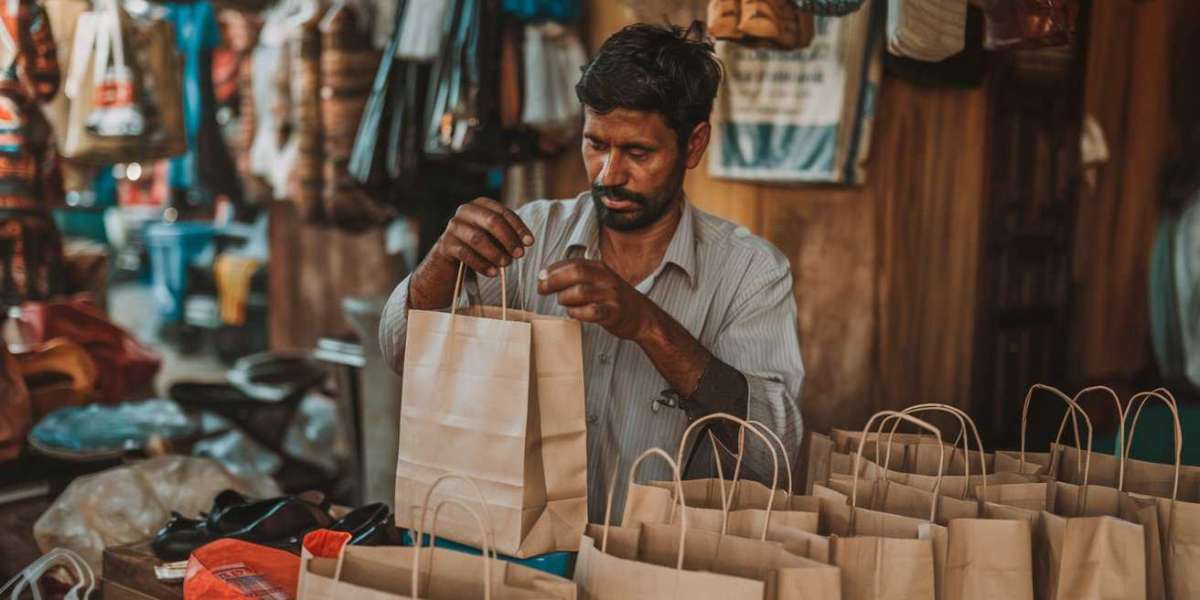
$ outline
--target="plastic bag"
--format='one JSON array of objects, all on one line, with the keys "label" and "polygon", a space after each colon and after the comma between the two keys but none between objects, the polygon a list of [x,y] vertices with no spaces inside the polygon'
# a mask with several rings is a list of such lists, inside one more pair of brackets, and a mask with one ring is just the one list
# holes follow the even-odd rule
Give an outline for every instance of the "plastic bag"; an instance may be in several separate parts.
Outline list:
[{"label": "plastic bag", "polygon": [[336,402],[327,396],[313,393],[306,396],[301,402],[286,432],[283,444],[283,451],[292,457],[317,466],[328,476],[337,475],[340,467],[349,456],[348,445],[341,433]]},{"label": "plastic bag", "polygon": [[38,590],[39,582],[43,575],[58,567],[66,569],[71,575],[72,585],[63,596],[64,600],[87,600],[97,586],[97,577],[82,557],[72,551],[60,548],[54,548],[33,562],[0,588],[0,597],[10,594],[13,599],[20,598],[24,590],[30,590],[36,600],[42,597]]},{"label": "plastic bag", "polygon": [[288,552],[232,539],[222,539],[197,549],[191,556],[183,586],[185,599],[224,600],[271,600],[293,598],[297,596],[297,585],[301,558]]},{"label": "plastic bag", "polygon": [[46,416],[34,427],[30,437],[33,444],[40,450],[55,454],[90,455],[119,455],[125,451],[145,448],[154,436],[166,440],[183,438],[198,433],[199,427],[196,420],[188,417],[174,401],[158,399],[112,406],[94,404],[62,408]]},{"label": "plastic bag", "polygon": [[147,540],[169,520],[171,511],[194,517],[210,509],[214,496],[226,489],[233,489],[249,497],[274,497],[283,494],[271,477],[237,478],[215,462],[207,459],[177,456],[163,456],[80,478],[71,483],[34,525],[34,535],[39,547],[44,551],[57,547],[73,550],[82,556],[97,574],[101,574],[103,548],[120,545]]}]

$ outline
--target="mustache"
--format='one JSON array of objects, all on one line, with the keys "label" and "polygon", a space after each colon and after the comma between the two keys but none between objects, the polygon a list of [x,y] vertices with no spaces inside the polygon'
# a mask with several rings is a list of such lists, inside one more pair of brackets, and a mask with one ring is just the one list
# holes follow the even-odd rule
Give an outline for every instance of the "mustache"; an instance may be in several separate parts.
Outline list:
[{"label": "mustache", "polygon": [[607,197],[635,202],[644,206],[649,204],[649,199],[643,195],[629,190],[621,186],[605,186],[593,183],[592,186],[592,193],[594,198]]}]

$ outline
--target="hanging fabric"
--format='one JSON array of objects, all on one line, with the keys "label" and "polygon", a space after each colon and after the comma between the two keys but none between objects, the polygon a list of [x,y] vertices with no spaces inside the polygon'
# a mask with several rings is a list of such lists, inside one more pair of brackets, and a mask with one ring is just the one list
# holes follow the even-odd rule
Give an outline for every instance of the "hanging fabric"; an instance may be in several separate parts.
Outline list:
[{"label": "hanging fabric", "polygon": [[400,41],[407,4],[407,0],[398,0],[395,11],[391,36],[385,48],[371,87],[371,92],[358,127],[348,166],[349,173],[358,184],[375,187],[387,182],[385,170],[386,150],[379,145],[389,137],[385,132],[381,139],[381,130],[386,115],[396,112],[394,92],[396,88],[394,81],[402,67],[396,67],[396,56]]},{"label": "hanging fabric", "polygon": [[310,17],[291,32],[285,44],[286,67],[279,71],[288,78],[289,103],[286,109],[295,140],[295,158],[289,177],[287,197],[296,203],[302,218],[310,222],[319,222],[323,217],[322,198],[324,182],[324,143],[321,107],[321,75],[322,35],[319,29],[321,6]]},{"label": "hanging fabric", "polygon": [[396,56],[402,59],[416,61],[431,61],[436,58],[444,40],[444,23],[447,11],[455,0],[406,0],[399,45],[396,49]]},{"label": "hanging fabric", "polygon": [[[31,299],[44,299],[60,291],[63,274],[63,254],[61,237],[50,214],[48,202],[60,200],[62,195],[61,173],[53,172],[56,157],[50,128],[36,106],[36,100],[47,100],[55,93],[58,83],[58,70],[52,47],[48,52],[37,47],[52,39],[49,24],[39,5],[32,1],[7,0],[2,4],[3,14],[0,24],[0,303],[9,306]],[[33,86],[22,74],[31,75],[31,69],[38,74],[39,82]],[[29,36],[23,44],[17,28],[25,26]],[[31,52],[42,58],[30,57]]]},{"label": "hanging fabric", "polygon": [[395,217],[385,205],[376,201],[354,181],[348,169],[359,124],[369,99],[381,55],[372,48],[364,33],[370,17],[361,6],[338,1],[327,11],[320,24],[322,39],[321,68],[321,112],[324,140],[324,193],[322,199],[325,218],[334,225],[352,230],[385,224]]},{"label": "hanging fabric", "polygon": [[315,3],[305,0],[283,0],[265,14],[257,45],[252,55],[252,93],[254,100],[254,134],[248,158],[251,174],[261,179],[271,192],[271,197],[278,200],[286,199],[288,178],[296,155],[294,144],[289,147],[287,138],[281,135],[280,124],[284,117],[280,110],[280,94],[287,91],[286,85],[280,85],[280,74],[284,61],[284,44],[290,31],[313,16],[316,11]]},{"label": "hanging fabric", "polygon": [[982,84],[987,73],[988,55],[983,48],[983,16],[981,11],[973,7],[968,7],[965,35],[965,43],[962,51],[944,60],[936,62],[923,61],[896,55],[890,52],[884,53],[884,67],[886,71],[919,85],[937,87],[974,88]]},{"label": "hanging fabric", "polygon": [[582,4],[580,0],[503,0],[502,8],[504,12],[512,15],[523,21],[530,22],[552,21],[568,24],[578,21],[582,13]]},{"label": "hanging fabric", "polygon": [[718,43],[717,52],[724,65],[726,74],[715,106],[709,168],[714,177],[777,182],[814,182],[861,184],[866,177],[862,166],[867,156],[881,75],[880,40],[883,0],[866,1],[861,11],[840,18],[816,17],[816,36],[810,46],[797,52],[745,48],[731,43]]},{"label": "hanging fabric", "polygon": [[797,6],[804,11],[819,15],[834,16],[844,16],[860,9],[864,0],[794,0]]},{"label": "hanging fabric", "polygon": [[448,12],[445,24],[445,41],[431,77],[425,150],[428,155],[439,156],[470,154],[494,156],[505,148],[488,147],[497,137],[497,70],[491,62],[498,58],[498,39],[500,23],[497,0],[455,0],[453,10]]},{"label": "hanging fabric", "polygon": [[887,35],[888,51],[896,55],[928,62],[939,62],[961,52],[964,47],[967,10],[967,0],[889,0],[887,14]]}]

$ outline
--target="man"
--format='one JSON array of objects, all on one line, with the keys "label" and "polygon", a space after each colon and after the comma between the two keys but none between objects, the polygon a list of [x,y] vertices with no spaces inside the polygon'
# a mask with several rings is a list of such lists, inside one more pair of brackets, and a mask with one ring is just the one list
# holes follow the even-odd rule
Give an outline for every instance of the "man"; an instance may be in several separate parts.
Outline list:
[{"label": "man", "polygon": [[[584,110],[582,155],[593,188],[572,200],[532,202],[513,212],[486,198],[462,206],[428,256],[394,292],[384,311],[380,339],[384,356],[397,371],[402,368],[408,309],[443,309],[451,304],[459,262],[478,274],[481,302],[500,305],[499,271],[506,268],[510,305],[543,314],[564,315],[582,321],[588,436],[589,515],[594,523],[603,519],[609,481],[618,466],[616,515],[620,516],[626,468],[645,448],[661,447],[673,454],[690,419],[722,411],[763,423],[780,436],[792,456],[800,445],[801,419],[798,402],[803,376],[789,263],[781,253],[746,230],[692,207],[682,193],[685,173],[699,165],[712,133],[709,118],[722,73],[711,46],[680,30],[642,24],[627,27],[609,38],[584,70],[575,90]],[[749,436],[745,467],[768,482],[772,467],[767,449]],[[648,461],[639,478],[669,479],[670,471],[661,461]],[[736,427],[718,431],[726,445],[736,450]]]}]

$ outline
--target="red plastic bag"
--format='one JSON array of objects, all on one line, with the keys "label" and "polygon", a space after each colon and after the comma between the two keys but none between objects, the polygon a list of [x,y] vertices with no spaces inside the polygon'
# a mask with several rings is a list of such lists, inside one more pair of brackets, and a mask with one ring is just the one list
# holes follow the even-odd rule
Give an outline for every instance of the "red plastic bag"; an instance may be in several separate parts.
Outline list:
[{"label": "red plastic bag", "polygon": [[82,346],[94,360],[98,368],[97,386],[103,399],[109,402],[119,402],[127,399],[128,394],[151,383],[161,367],[161,357],[138,342],[128,331],[111,322],[101,310],[86,300],[76,298],[67,301],[23,304],[18,320],[23,341],[27,344],[39,344],[54,338],[66,338]]},{"label": "red plastic bag", "polygon": [[300,558],[288,552],[233,539],[222,539],[206,545],[194,551],[189,559],[183,586],[184,600],[289,600],[296,597]]}]

